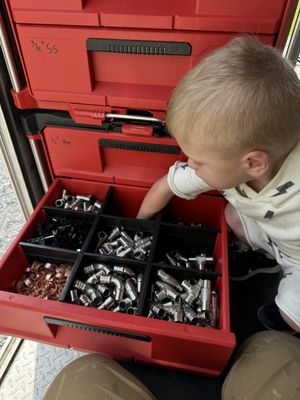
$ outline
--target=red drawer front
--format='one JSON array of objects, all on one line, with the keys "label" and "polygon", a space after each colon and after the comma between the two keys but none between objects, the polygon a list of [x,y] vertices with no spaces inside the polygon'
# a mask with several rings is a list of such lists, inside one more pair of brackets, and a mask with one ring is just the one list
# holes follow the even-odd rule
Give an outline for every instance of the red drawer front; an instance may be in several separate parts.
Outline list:
[{"label": "red drawer front", "polygon": [[138,28],[197,30],[237,32],[274,33],[278,31],[286,4],[286,0],[259,1],[233,0],[226,2],[219,0],[214,1],[206,0],[188,0],[184,2],[180,0],[169,0],[161,1],[157,0],[137,2],[133,0],[122,1],[98,0],[26,0],[7,0],[12,9],[14,20],[18,23],[55,24],[71,25]]},{"label": "red drawer front", "polygon": [[[28,86],[19,93],[14,93],[15,104],[20,108],[44,108],[69,110],[73,105],[88,105],[92,111],[98,107],[107,108],[113,111],[118,108],[129,109],[148,110],[155,116],[164,115],[171,92],[183,75],[195,65],[204,56],[211,51],[223,45],[234,37],[237,33],[225,32],[186,31],[174,30],[143,30],[91,28],[25,25],[17,24],[16,29]],[[264,43],[274,45],[276,35],[259,32],[259,37]]]},{"label": "red drawer front", "polygon": [[150,187],[154,182],[168,171],[169,166],[179,159],[183,160],[185,157],[174,139],[168,138],[144,137],[128,135],[123,133],[101,132],[95,130],[79,129],[70,129],[58,127],[46,127],[41,135],[49,160],[53,175],[57,177],[69,177],[100,181],[111,182],[142,187]]},{"label": "red drawer front", "polygon": [[[0,331],[5,334],[28,338],[59,346],[70,347],[89,352],[100,352],[124,359],[134,359],[141,362],[167,366],[209,375],[216,376],[222,372],[235,346],[235,338],[230,329],[226,223],[224,217],[224,200],[219,197],[204,195],[189,202],[176,198],[172,200],[163,214],[161,221],[141,221],[133,219],[148,189],[139,187],[70,179],[56,179],[43,199],[1,262],[0,267]],[[70,281],[74,280],[84,265],[96,260],[100,255],[93,254],[93,244],[83,247],[80,252],[61,248],[26,243],[33,235],[39,223],[47,221],[49,215],[74,217],[76,211],[53,208],[56,199],[60,198],[63,189],[76,194],[91,194],[105,203],[100,215],[87,215],[92,225],[93,235],[100,229],[111,224],[121,224],[128,228],[145,229],[158,237],[153,259],[138,266],[149,276],[145,286],[150,287],[153,281],[161,253],[174,246],[180,247],[183,242],[194,251],[204,245],[208,246],[214,259],[215,288],[219,295],[220,316],[217,328],[207,328],[147,318],[147,302],[142,311],[142,315],[129,315],[100,310],[70,303],[67,294],[58,301],[42,299],[15,293],[11,289],[14,281],[20,279],[27,267],[36,259],[42,262],[63,262],[72,265],[72,271],[64,291],[68,293]],[[206,230],[180,226],[166,220],[164,214],[179,217],[186,223],[192,222],[205,224]],[[184,280],[188,271],[169,266],[171,273]],[[130,265],[135,269],[137,264],[123,257],[119,263]],[[87,241],[93,242],[93,237],[88,235]],[[110,263],[116,263],[114,258]]]}]

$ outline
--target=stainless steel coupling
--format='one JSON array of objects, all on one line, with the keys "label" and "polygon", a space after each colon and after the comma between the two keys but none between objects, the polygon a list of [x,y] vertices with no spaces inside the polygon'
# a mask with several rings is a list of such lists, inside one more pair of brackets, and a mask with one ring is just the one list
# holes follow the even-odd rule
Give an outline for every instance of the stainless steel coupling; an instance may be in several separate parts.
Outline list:
[{"label": "stainless steel coupling", "polygon": [[201,302],[201,307],[203,311],[208,311],[210,310],[211,298],[211,282],[207,279],[203,281],[203,286],[201,290],[200,298]]},{"label": "stainless steel coupling", "polygon": [[151,235],[144,237],[144,232],[138,231],[132,235],[132,232],[128,233],[123,226],[117,226],[109,232],[102,231],[98,232],[98,238],[95,251],[101,253],[99,254],[111,255],[124,258],[124,257],[128,257],[143,261],[146,260],[149,254],[152,243],[153,235]]},{"label": "stainless steel coupling", "polygon": [[70,194],[66,189],[63,189],[61,198],[57,199],[55,202],[55,206],[59,208],[71,209],[79,211],[90,212],[97,213],[102,207],[102,202],[96,199],[91,195],[83,195],[79,194],[75,195]]},{"label": "stainless steel coupling", "polygon": [[[164,319],[162,308],[171,321],[176,322],[182,322],[198,326],[212,327],[216,329],[219,316],[218,296],[216,291],[211,291],[211,280],[191,277],[180,282],[172,276],[163,270],[159,270],[158,275],[161,280],[157,280],[154,284],[157,289],[154,293],[154,305],[151,297],[148,317]],[[180,293],[174,288],[175,284],[182,288]],[[171,281],[174,286],[171,286]]]},{"label": "stainless steel coupling", "polygon": [[[173,266],[177,266],[186,268],[190,269],[191,268],[196,268],[200,270],[206,270],[205,266],[209,263],[213,263],[215,259],[211,256],[207,256],[206,254],[202,253],[193,257],[183,256],[180,252],[176,250],[173,250],[165,254],[165,257],[167,261],[167,263]],[[160,263],[163,265],[167,264],[166,263],[163,259]]]}]

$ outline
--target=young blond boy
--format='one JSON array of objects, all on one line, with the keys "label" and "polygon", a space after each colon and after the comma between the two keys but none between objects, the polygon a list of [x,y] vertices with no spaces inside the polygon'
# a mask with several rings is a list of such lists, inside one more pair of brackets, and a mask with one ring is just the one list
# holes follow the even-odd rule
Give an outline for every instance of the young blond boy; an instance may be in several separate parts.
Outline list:
[{"label": "young blond boy", "polygon": [[213,189],[220,189],[228,201],[225,213],[227,223],[236,235],[255,250],[260,249],[276,259],[284,273],[274,302],[264,306],[259,311],[261,319],[265,326],[274,329],[291,328],[300,333],[300,173],[298,169],[300,162],[300,86],[297,76],[291,67],[274,48],[262,44],[254,38],[239,37],[210,54],[184,76],[172,94],[167,113],[167,127],[189,159],[187,163],[177,162],[170,168],[169,173],[158,180],[146,195],[138,214],[137,218],[150,218],[164,207],[174,195],[187,199],[193,199],[201,193]]}]

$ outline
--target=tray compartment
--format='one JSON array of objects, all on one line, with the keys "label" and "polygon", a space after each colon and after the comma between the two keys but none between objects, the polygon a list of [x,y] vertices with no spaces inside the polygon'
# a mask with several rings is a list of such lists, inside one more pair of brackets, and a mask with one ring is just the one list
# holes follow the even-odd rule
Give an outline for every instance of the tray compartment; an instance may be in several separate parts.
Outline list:
[{"label": "tray compartment", "polygon": [[49,247],[64,248],[76,251],[81,251],[82,248],[94,221],[96,217],[92,214],[70,210],[58,209],[48,207],[42,210],[47,214],[45,220],[40,223],[36,224],[35,228],[30,238],[27,239],[27,242],[43,246]]},{"label": "tray compartment", "polygon": [[185,200],[175,196],[170,201],[163,211],[162,216],[162,221],[168,223],[192,226],[195,225],[203,226],[204,229],[214,229],[221,230],[222,224],[223,213],[226,203],[223,197],[217,192],[210,192],[213,194],[203,194],[192,200]]},{"label": "tray compartment", "polygon": [[[95,229],[95,233],[87,247],[88,252],[100,253],[118,258],[119,260],[134,259],[141,261],[146,261],[153,250],[152,244],[155,226],[155,223],[151,221],[139,220],[113,216],[102,215],[99,219]],[[137,246],[137,242],[134,240],[136,235],[140,233],[141,231],[143,235],[143,239],[148,238],[147,242],[149,242],[146,247],[141,246]],[[143,247],[144,251],[139,251]]]},{"label": "tray compartment", "polygon": [[[93,255],[86,254],[82,259],[80,264],[77,269],[76,275],[73,275],[72,281],[68,281],[68,288],[64,291],[65,295],[62,299],[66,302],[94,308],[103,307],[99,309],[109,310],[113,312],[121,312],[134,315],[141,314],[142,307],[140,295],[146,284],[145,279],[147,264],[135,260],[123,262],[121,260],[117,262],[109,256]],[[137,279],[139,274],[143,274],[139,283],[138,288]],[[101,283],[101,279],[113,279],[109,282]],[[103,305],[104,301],[109,301],[109,305]],[[83,297],[87,302],[81,300],[80,295],[84,295]],[[76,299],[73,297],[76,292]]]},{"label": "tray compartment", "polygon": [[[216,284],[217,280],[222,279],[220,272],[202,271],[192,268],[188,269],[179,267],[163,267],[160,265],[152,265],[151,276],[148,292],[148,301],[145,307],[145,312],[148,317],[162,319],[175,323],[181,323],[203,327],[217,328],[219,323],[219,295],[216,290]],[[216,299],[217,307],[212,307],[212,298]]]},{"label": "tray compartment", "polygon": [[[178,252],[183,258],[194,258],[202,254],[206,254],[206,256],[212,257],[218,232],[215,230],[203,230],[203,229],[179,226],[168,224],[161,224],[154,259],[156,263],[172,264],[168,258],[167,254],[176,262],[176,258],[172,255]],[[213,264],[207,264],[207,266],[211,266]],[[181,264],[180,260],[177,265]],[[195,265],[195,262],[191,263]]]},{"label": "tray compartment", "polygon": [[43,249],[33,245],[27,245],[25,244],[21,246],[26,258],[25,268],[21,277],[18,277],[12,282],[10,290],[21,295],[26,295],[44,299],[54,300],[58,300],[66,282],[70,274],[77,256],[75,252],[60,250],[59,251]]},{"label": "tray compartment", "polygon": [[[108,184],[98,183],[88,181],[73,179],[63,179],[57,178],[48,190],[47,197],[43,203],[43,205],[54,207],[56,200],[61,199],[63,191],[66,190],[69,194],[74,195],[91,195],[96,200],[104,204],[106,197],[108,194],[110,187]],[[67,176],[67,173],[62,175]]]}]

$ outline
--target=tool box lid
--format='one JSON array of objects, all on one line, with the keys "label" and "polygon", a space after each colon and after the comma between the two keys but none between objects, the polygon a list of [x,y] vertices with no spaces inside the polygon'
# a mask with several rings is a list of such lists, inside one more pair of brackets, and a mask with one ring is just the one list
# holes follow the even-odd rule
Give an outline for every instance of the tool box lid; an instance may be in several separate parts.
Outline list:
[{"label": "tool box lid", "polygon": [[278,32],[287,0],[273,0],[269,2],[258,0],[233,0],[225,2],[221,0],[185,0],[166,0],[138,1],[134,0],[118,1],[104,0],[100,2],[96,0],[27,0],[25,6],[23,0],[9,0],[13,12],[14,20],[18,23],[29,23],[63,25],[99,26],[105,27],[138,28],[176,30],[190,30],[236,32],[251,32],[272,34]]}]

